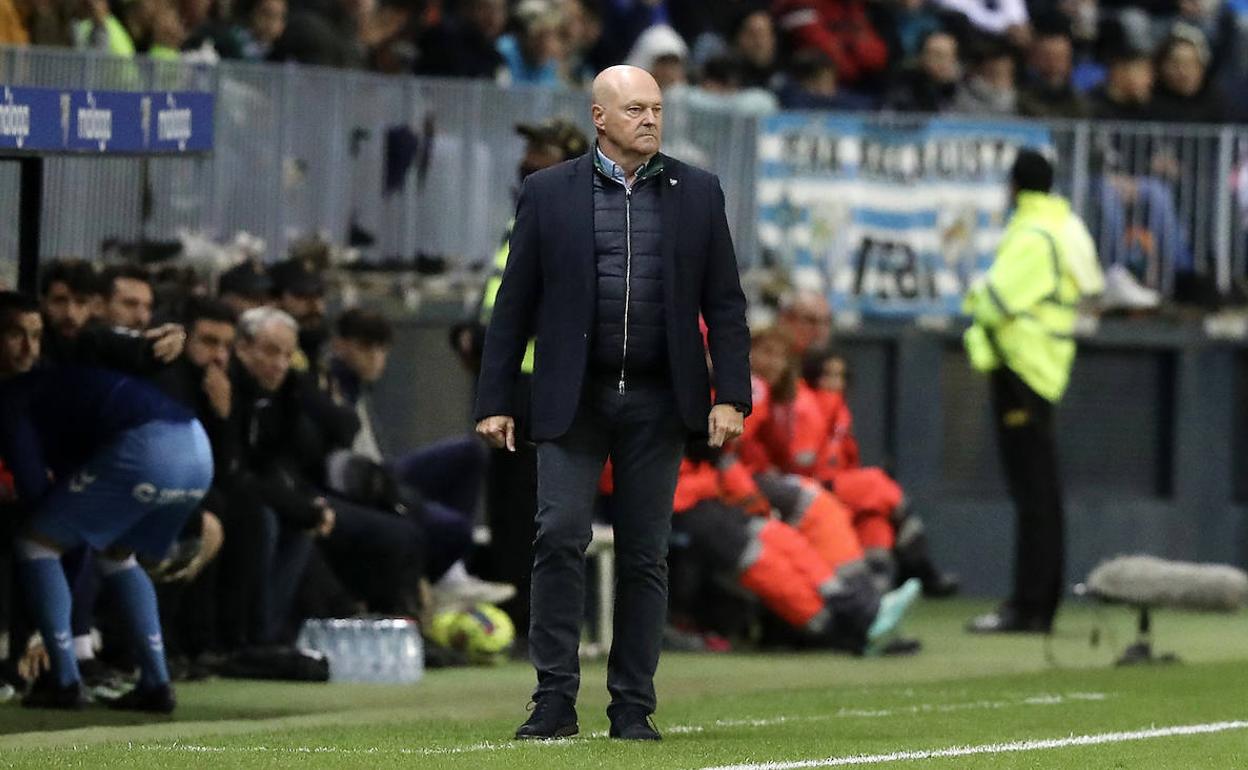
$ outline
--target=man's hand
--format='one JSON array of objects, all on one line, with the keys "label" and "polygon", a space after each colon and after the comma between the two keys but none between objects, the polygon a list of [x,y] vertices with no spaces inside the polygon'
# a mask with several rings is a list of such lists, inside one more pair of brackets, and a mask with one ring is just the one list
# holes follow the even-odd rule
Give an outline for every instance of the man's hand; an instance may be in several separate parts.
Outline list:
[{"label": "man's hand", "polygon": [[336,520],[336,515],[333,509],[326,504],[321,506],[321,522],[314,530],[317,535],[323,538],[329,536],[332,532],[335,526]]},{"label": "man's hand", "polygon": [[144,332],[144,338],[153,341],[152,350],[156,359],[163,363],[169,363],[176,359],[181,354],[186,337],[186,333],[181,325],[174,323],[167,323]]},{"label": "man's hand", "polygon": [[743,432],[744,416],[736,407],[730,404],[717,404],[711,409],[708,419],[709,446],[717,448],[722,446],[727,442],[740,436]]},{"label": "man's hand", "polygon": [[495,448],[505,448],[510,452],[515,452],[515,422],[513,417],[502,415],[496,415],[481,420],[476,427],[476,433],[485,439],[489,445]]},{"label": "man's hand", "polygon": [[230,417],[232,400],[232,389],[230,380],[224,369],[215,365],[209,365],[205,370],[202,387],[214,412],[223,419]]}]

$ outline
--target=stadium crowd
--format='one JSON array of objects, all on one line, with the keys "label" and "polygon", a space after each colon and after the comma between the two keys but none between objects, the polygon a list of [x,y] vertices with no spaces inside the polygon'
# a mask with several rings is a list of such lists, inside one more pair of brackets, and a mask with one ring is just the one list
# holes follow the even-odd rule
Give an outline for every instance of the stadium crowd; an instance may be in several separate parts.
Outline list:
[{"label": "stadium crowd", "polygon": [[506,85],[585,87],[592,74],[614,63],[629,63],[649,69],[669,95],[703,104],[750,111],[784,108],[854,109],[1213,123],[1244,118],[1242,100],[1223,98],[1248,84],[1248,2],[1233,0],[717,0],[154,0],[0,0],[0,44],[69,46],[127,57],[144,54],[155,59],[284,61],[422,75],[486,79]]}]

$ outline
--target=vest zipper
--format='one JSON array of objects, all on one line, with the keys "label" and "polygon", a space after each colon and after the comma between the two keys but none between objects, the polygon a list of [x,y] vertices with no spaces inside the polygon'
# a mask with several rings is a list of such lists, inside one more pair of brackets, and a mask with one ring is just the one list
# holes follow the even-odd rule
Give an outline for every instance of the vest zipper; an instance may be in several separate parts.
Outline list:
[{"label": "vest zipper", "polygon": [[626,195],[626,284],[624,316],[623,347],[618,391],[620,395],[624,395],[626,390],[626,383],[625,379],[629,332],[629,316],[631,292],[631,261],[632,257],[631,238],[631,188],[625,186]]}]

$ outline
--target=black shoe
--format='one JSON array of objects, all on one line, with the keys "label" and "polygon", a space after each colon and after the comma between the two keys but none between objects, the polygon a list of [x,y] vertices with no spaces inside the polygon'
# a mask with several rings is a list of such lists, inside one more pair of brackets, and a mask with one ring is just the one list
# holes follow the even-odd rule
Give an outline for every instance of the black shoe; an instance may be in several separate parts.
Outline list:
[{"label": "black shoe", "polygon": [[176,707],[176,699],[171,685],[166,684],[153,687],[142,688],[136,687],[126,694],[114,699],[105,700],[105,703],[110,709],[168,714],[172,713]]},{"label": "black shoe", "polygon": [[68,710],[81,710],[91,705],[92,699],[80,681],[66,686],[59,686],[52,677],[46,674],[39,677],[21,702],[23,707]]},{"label": "black shoe", "polygon": [[547,694],[534,702],[531,715],[516,731],[515,738],[522,740],[545,740],[575,736],[579,731],[576,712],[572,701],[560,695]]},{"label": "black shoe", "polygon": [[630,740],[661,741],[661,736],[649,715],[645,710],[639,707],[627,707],[608,714],[610,721],[609,737],[617,739]]},{"label": "black shoe", "polygon": [[1041,616],[1021,613],[1012,607],[1006,606],[994,611],[971,619],[966,626],[967,632],[975,634],[1016,633],[1021,634],[1046,634],[1051,631],[1052,619]]},{"label": "black shoe", "polygon": [[931,574],[921,577],[923,589],[923,595],[928,598],[947,598],[956,595],[960,589],[960,582],[957,576],[951,573],[933,570]]}]

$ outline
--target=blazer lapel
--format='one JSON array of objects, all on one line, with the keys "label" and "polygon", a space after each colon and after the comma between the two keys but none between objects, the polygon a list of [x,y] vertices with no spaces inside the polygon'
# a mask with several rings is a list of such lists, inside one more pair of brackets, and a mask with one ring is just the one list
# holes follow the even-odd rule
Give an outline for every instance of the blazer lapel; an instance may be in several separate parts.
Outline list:
[{"label": "blazer lapel", "polygon": [[569,168],[572,193],[569,198],[567,221],[569,225],[566,244],[570,270],[579,270],[585,289],[592,298],[596,293],[596,275],[594,241],[593,168],[592,155],[586,154],[574,161]]},{"label": "blazer lapel", "polygon": [[676,257],[679,229],[681,202],[683,195],[680,166],[670,157],[664,156],[664,169],[659,178],[660,191],[662,252],[664,291],[669,309],[675,307],[677,271]]}]

